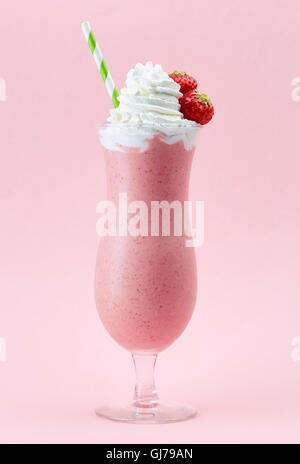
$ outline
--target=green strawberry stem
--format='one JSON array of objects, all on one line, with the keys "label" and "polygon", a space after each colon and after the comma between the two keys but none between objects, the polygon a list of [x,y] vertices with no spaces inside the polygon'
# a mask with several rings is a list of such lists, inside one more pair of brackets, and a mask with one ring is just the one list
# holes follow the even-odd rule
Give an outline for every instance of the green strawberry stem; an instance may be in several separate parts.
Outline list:
[{"label": "green strawberry stem", "polygon": [[204,93],[202,93],[198,91],[196,91],[194,95],[200,102],[204,102],[210,106],[212,105],[212,103],[208,95]]},{"label": "green strawberry stem", "polygon": [[178,71],[179,70],[175,70],[174,69],[173,74],[178,75],[182,75],[183,76],[187,74],[186,72]]}]

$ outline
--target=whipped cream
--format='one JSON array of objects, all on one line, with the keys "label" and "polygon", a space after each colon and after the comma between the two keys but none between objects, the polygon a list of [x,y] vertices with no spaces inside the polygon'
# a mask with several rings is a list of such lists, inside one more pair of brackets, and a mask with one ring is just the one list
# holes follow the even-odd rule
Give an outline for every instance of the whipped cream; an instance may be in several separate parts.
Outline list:
[{"label": "whipped cream", "polygon": [[166,136],[164,141],[171,144],[181,140],[183,141],[186,149],[191,149],[195,144],[195,131],[190,128],[199,126],[194,122],[186,119],[180,111],[179,99],[182,95],[179,85],[165,73],[160,65],[153,65],[151,61],[144,65],[139,63],[127,74],[126,87],[122,89],[118,99],[120,103],[117,109],[110,110],[109,123],[105,128],[99,129],[101,142],[107,148],[114,150],[122,150],[122,147],[136,147],[143,151],[147,149],[148,141],[154,134],[158,133]]}]

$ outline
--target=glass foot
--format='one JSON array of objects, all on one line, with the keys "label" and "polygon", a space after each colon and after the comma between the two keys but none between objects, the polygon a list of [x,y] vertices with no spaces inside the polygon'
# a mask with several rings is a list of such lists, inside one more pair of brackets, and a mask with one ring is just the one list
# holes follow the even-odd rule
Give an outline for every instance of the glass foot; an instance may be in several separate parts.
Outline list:
[{"label": "glass foot", "polygon": [[191,408],[185,406],[169,403],[159,403],[153,407],[138,407],[133,404],[122,406],[104,406],[99,408],[95,411],[97,415],[111,420],[124,422],[137,423],[141,424],[144,423],[166,423],[182,421],[190,419],[196,416],[196,411]]}]

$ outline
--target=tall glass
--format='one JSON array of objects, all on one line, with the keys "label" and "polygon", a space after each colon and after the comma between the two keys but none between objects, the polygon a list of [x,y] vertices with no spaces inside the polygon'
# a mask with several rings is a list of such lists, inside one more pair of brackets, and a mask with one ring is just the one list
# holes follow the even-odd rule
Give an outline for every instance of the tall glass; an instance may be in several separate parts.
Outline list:
[{"label": "tall glass", "polygon": [[[105,327],[115,341],[132,353],[136,372],[136,384],[133,402],[125,406],[106,406],[96,409],[97,414],[115,420],[143,423],[148,422],[170,422],[184,420],[195,415],[195,411],[189,407],[162,403],[157,395],[154,379],[154,369],[158,353],[168,347],[182,334],[193,313],[197,291],[197,273],[194,247],[187,246],[187,238],[184,234],[184,202],[188,201],[189,179],[199,125],[187,128],[169,126],[163,132],[141,134],[141,129],[131,129],[129,134],[116,133],[116,129],[108,125],[99,127],[100,138],[104,146],[107,183],[107,199],[115,208],[116,224],[108,227],[109,235],[101,237],[97,257],[95,277],[95,299],[99,315]],[[149,225],[135,219],[129,221],[143,210]],[[180,207],[182,214],[182,227],[180,227]],[[127,210],[128,217],[123,216]]]}]

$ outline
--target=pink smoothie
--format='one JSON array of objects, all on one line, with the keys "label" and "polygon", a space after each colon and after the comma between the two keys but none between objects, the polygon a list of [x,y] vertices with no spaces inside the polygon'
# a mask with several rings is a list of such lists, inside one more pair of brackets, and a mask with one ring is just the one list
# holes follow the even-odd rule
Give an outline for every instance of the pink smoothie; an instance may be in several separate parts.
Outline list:
[{"label": "pink smoothie", "polygon": [[[113,338],[125,348],[133,352],[158,352],[166,348],[180,336],[191,318],[196,299],[197,287],[197,274],[194,248],[185,247],[186,236],[174,237],[171,225],[171,236],[167,237],[140,236],[136,237],[104,237],[100,239],[95,276],[95,295],[98,312],[104,325]],[[151,201],[188,201],[189,178],[194,149],[186,150],[182,141],[169,145],[156,136],[149,141],[148,149],[142,153],[130,148],[125,152],[105,150],[105,157],[107,173],[107,199],[112,200],[118,205],[119,193],[127,193],[129,202],[139,200],[146,201],[150,212]]]}]

